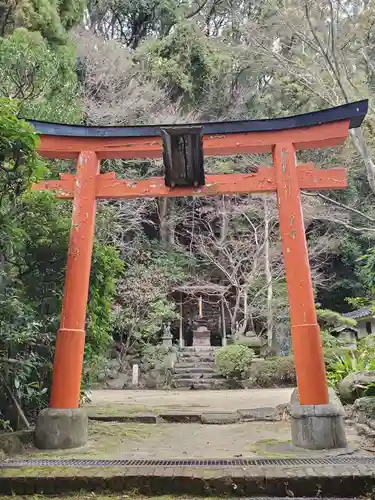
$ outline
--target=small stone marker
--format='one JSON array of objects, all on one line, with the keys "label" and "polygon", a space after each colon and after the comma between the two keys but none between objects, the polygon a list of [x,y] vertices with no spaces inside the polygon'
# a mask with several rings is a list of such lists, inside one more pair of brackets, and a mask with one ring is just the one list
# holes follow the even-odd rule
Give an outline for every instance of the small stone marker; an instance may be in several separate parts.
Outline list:
[{"label": "small stone marker", "polygon": [[134,364],[132,368],[132,386],[134,387],[138,387],[139,383],[139,366],[138,364]]}]

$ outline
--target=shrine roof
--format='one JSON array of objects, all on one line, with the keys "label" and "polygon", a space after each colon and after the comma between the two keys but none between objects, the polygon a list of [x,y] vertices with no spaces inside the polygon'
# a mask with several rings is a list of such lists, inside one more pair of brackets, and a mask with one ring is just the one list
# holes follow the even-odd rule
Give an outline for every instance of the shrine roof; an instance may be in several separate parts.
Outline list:
[{"label": "shrine roof", "polygon": [[366,306],[368,307],[363,307],[359,309],[346,313],[342,314],[342,316],[348,318],[357,320],[358,319],[366,318],[374,315],[372,306]]},{"label": "shrine roof", "polygon": [[359,101],[328,109],[293,116],[270,119],[208,122],[185,124],[147,125],[123,126],[111,126],[99,127],[95,126],[73,125],[30,120],[29,122],[34,126],[38,134],[53,136],[105,138],[114,137],[155,137],[161,135],[161,128],[168,127],[177,127],[202,126],[204,135],[231,134],[236,134],[256,132],[273,132],[294,129],[344,121],[350,121],[350,128],[356,128],[360,127],[368,109],[368,100]]}]

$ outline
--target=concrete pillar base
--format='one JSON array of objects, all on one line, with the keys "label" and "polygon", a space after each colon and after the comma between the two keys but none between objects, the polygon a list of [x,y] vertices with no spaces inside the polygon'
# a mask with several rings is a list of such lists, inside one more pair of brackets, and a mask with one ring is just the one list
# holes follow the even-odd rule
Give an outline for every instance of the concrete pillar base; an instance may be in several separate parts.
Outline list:
[{"label": "concrete pillar base", "polygon": [[291,408],[291,422],[292,444],[297,447],[313,450],[347,448],[347,442],[345,433],[344,418],[345,412],[343,408],[332,404],[322,405],[306,405],[294,404]]},{"label": "concrete pillar base", "polygon": [[88,418],[86,410],[82,408],[74,409],[58,409],[48,408],[41,411],[37,419],[34,437],[35,446],[40,449],[68,449],[81,447],[87,443],[88,435]]}]

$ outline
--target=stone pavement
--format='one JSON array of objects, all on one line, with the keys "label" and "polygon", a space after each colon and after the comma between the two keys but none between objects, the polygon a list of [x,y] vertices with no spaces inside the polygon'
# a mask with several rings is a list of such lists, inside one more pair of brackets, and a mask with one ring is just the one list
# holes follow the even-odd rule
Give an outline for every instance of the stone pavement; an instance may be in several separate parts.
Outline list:
[{"label": "stone pavement", "polygon": [[[0,492],[7,494],[61,493],[88,492],[135,492],[147,495],[180,495],[242,497],[250,496],[305,497],[335,496],[340,498],[366,495],[375,490],[375,463],[363,462],[345,463],[345,457],[356,457],[368,455],[353,427],[347,427],[349,449],[317,452],[296,449],[291,446],[290,423],[284,420],[272,421],[245,421],[222,425],[194,423],[148,423],[90,420],[89,425],[89,441],[86,447],[74,450],[42,451],[31,448],[13,460],[94,460],[81,468],[79,464],[47,462],[37,464],[25,463],[20,467],[0,467]],[[242,409],[267,408],[288,403],[292,389],[269,389],[263,390],[220,391],[94,391],[89,411],[105,416],[131,414],[139,412],[203,413],[220,411],[231,412]],[[180,465],[167,464],[172,459],[200,459],[205,461],[200,466]],[[125,462],[121,467],[117,461],[101,468],[95,460],[134,460],[138,462]],[[235,458],[237,462],[229,467],[225,462],[218,466],[206,460]],[[257,462],[237,464],[240,459],[265,458],[261,465]],[[325,456],[334,458],[323,465],[321,461]],[[304,459],[297,465],[287,460],[292,459]],[[153,461],[145,463],[138,460]]]},{"label": "stone pavement", "polygon": [[[49,451],[28,450],[22,458],[53,458],[134,459],[175,459],[182,458],[211,459],[241,457],[282,457],[314,455],[314,453],[292,448],[290,422],[284,420],[272,421],[244,421],[222,425],[194,423],[147,423],[116,421],[115,417],[128,414],[135,417],[138,412],[154,412],[163,411],[169,413],[218,412],[234,412],[241,409],[274,407],[281,403],[288,403],[292,389],[265,389],[267,390],[213,391],[94,391],[92,403],[88,409],[93,418],[89,424],[89,442],[84,448],[73,450]],[[351,451],[361,449],[361,439],[352,427],[347,427],[347,435]],[[95,421],[103,416],[110,421]],[[323,452],[317,452],[324,456],[328,454]]]},{"label": "stone pavement", "polygon": [[235,411],[239,409],[270,407],[275,407],[280,404],[288,403],[293,389],[284,388],[280,389],[265,389],[201,391],[189,390],[172,391],[152,390],[94,390],[92,394],[92,402],[88,407],[120,409],[137,412],[159,410],[199,411],[201,413],[207,410],[214,411]]},{"label": "stone pavement", "polygon": [[[315,452],[293,448],[291,444],[290,426],[289,422],[282,421],[274,422],[246,422],[224,425],[204,425],[195,423],[171,424],[166,423],[154,424],[107,422],[90,421],[89,426],[89,443],[84,447],[73,450],[48,451],[32,448],[13,459],[114,459],[193,459],[250,458],[254,457],[277,458],[316,456],[325,456],[337,454],[337,450],[330,452]],[[356,450],[366,453],[361,448],[361,441],[352,428],[347,428],[347,434],[351,453]]]}]

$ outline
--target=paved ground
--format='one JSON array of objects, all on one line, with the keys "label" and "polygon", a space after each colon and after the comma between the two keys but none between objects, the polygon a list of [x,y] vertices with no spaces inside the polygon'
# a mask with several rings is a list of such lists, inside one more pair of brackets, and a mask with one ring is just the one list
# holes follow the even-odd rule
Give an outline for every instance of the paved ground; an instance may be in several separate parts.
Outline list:
[{"label": "paved ground", "polygon": [[[130,459],[225,458],[242,457],[246,458],[258,456],[276,458],[307,453],[291,449],[290,423],[286,421],[268,422],[243,422],[227,425],[203,425],[199,423],[167,423],[149,424],[130,422],[107,422],[91,421],[89,425],[89,443],[84,449],[47,452],[30,449],[28,458],[87,458]],[[94,391],[89,413],[109,416],[137,412],[165,411],[170,412],[198,412],[233,411],[252,408],[273,407],[289,401],[292,389],[269,389],[265,390],[215,391]],[[347,432],[350,445],[353,449],[360,449],[360,439],[352,429],[348,428]]]},{"label": "paved ground", "polygon": [[[242,496],[267,495],[281,497],[324,496],[351,497],[371,491],[374,483],[375,467],[358,463],[351,465],[310,465],[296,466],[284,461],[279,465],[262,465],[218,468],[212,467],[195,468],[157,465],[126,467],[81,468],[52,465],[39,467],[5,468],[0,473],[0,492],[18,494],[31,491],[55,494],[81,492],[69,498],[89,498],[84,492],[96,492],[98,497],[110,500],[103,492],[129,492],[129,496],[113,496],[113,500],[120,498],[140,499],[134,492],[150,494],[172,493],[165,500],[179,499],[178,494],[192,494],[196,498],[211,495]],[[244,422],[227,425],[204,425],[196,423],[154,424],[89,421],[89,442],[84,448],[64,451],[42,451],[30,449],[24,454],[13,459],[126,459],[206,459],[263,457],[280,459],[302,457],[321,457],[332,454],[337,455],[356,452],[360,455],[367,454],[354,430],[348,426],[347,433],[350,449],[328,453],[292,449],[290,438],[290,423],[286,421],[268,422]],[[141,412],[175,411],[197,413],[273,407],[289,401],[292,389],[269,389],[263,390],[220,391],[94,391],[91,411],[107,415]]]},{"label": "paved ground", "polygon": [[[192,423],[182,424],[152,424],[105,422],[89,422],[89,443],[83,448],[74,450],[42,451],[32,449],[15,459],[56,459],[60,458],[101,459],[188,459],[250,458],[254,457],[277,458],[337,454],[337,450],[331,452],[315,452],[295,449],[291,447],[290,422],[281,421],[277,422],[247,422],[225,425],[205,425]],[[348,440],[352,451],[361,449],[360,439],[354,431],[348,428]]]},{"label": "paved ground", "polygon": [[214,411],[220,410],[233,411],[241,409],[245,409],[267,407],[276,407],[277,405],[289,402],[291,393],[293,389],[252,389],[246,390],[194,391],[195,390],[175,391],[144,390],[136,391],[112,390],[99,390],[93,391],[91,406],[106,408],[114,410],[122,408],[123,410],[136,411],[168,410],[191,411],[198,410],[202,412],[209,410]]}]

